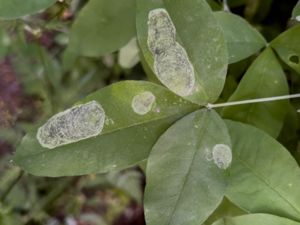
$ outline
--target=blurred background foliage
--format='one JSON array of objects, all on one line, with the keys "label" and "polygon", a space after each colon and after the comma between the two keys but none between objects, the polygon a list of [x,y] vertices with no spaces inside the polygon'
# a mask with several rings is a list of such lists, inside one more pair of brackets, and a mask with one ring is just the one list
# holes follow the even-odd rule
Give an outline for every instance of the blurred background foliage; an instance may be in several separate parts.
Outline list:
[{"label": "blurred background foliage", "polygon": [[[135,80],[146,79],[148,70],[140,57],[135,35],[135,24],[131,22],[135,16],[134,8],[128,6],[125,14],[114,6],[115,1],[89,1],[95,5],[87,6],[88,0],[66,0],[57,2],[45,11],[32,15],[12,20],[0,19],[0,201],[0,224],[7,225],[25,224],[70,225],[144,225],[143,210],[141,204],[145,181],[144,182],[143,166],[106,174],[91,174],[86,176],[62,178],[42,178],[23,173],[10,159],[14,152],[16,146],[26,131],[40,121],[59,111],[71,106],[75,101],[96,90],[117,81],[131,79]],[[277,0],[228,0],[228,4],[232,12],[243,17],[269,41],[298,22],[291,19],[293,9],[298,0],[283,1]],[[300,108],[300,102],[295,100],[288,115],[279,139],[291,152],[299,162],[300,158],[299,131],[299,113],[295,110]],[[257,56],[252,56],[246,59],[230,65],[225,88],[219,101],[226,101],[234,91],[246,70]],[[300,76],[283,64],[289,84],[291,93],[300,92]],[[214,10],[222,10],[222,2],[215,0],[207,0]],[[100,14],[93,14],[93,9],[98,4],[106,9],[103,19]],[[86,33],[88,29],[103,36],[97,38]],[[119,17],[114,21],[110,20],[109,12]],[[218,210],[226,211],[225,205],[230,203],[226,202]],[[99,26],[103,29],[97,29],[93,26]]]}]

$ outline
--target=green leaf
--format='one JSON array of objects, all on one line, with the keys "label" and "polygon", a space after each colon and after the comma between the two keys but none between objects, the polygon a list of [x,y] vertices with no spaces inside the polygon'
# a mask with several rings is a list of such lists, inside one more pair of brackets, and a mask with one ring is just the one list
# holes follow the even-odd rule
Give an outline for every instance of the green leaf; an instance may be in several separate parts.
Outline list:
[{"label": "green leaf", "polygon": [[210,225],[221,218],[231,216],[238,216],[243,215],[248,213],[246,212],[235,205],[231,202],[225,197],[222,202],[219,206],[213,213],[205,222],[203,225]]},{"label": "green leaf", "polygon": [[66,51],[74,52],[80,55],[94,57],[101,56],[115,51],[127,44],[130,39],[134,37],[135,33],[135,0],[128,0],[124,1],[114,0],[106,1],[108,0],[91,0],[84,7],[79,14],[72,27],[70,37],[70,43]]},{"label": "green leaf", "polygon": [[246,58],[252,55],[257,52],[266,45],[266,41],[263,36],[244,19],[241,17],[228,12],[221,11],[214,13],[224,31],[225,39],[227,44],[229,55],[229,63],[234,63]]},{"label": "green leaf", "polygon": [[148,63],[146,61],[143,54],[140,52],[139,51],[139,56],[141,64],[143,68],[143,70],[146,75],[148,81],[161,85],[163,85],[158,79],[151,68],[150,67]]},{"label": "green leaf", "polygon": [[[231,162],[230,138],[226,127],[224,123],[215,111],[203,109],[190,114],[174,124],[161,136],[153,148],[148,159],[147,169],[146,171],[147,181],[145,193],[145,214],[147,225],[181,225],[202,224],[221,202],[225,192],[226,186],[226,170],[218,167],[217,164],[222,167],[220,163],[223,159],[227,162]],[[218,144],[226,145],[229,150],[220,161],[215,161],[216,155],[212,158],[212,153]]]},{"label": "green leaf", "polygon": [[299,39],[300,33],[300,25],[293,27],[282,33],[275,39],[270,43],[270,45],[284,62],[298,73],[300,74],[300,37]]},{"label": "green leaf", "polygon": [[220,220],[213,224],[214,225],[254,225],[252,224],[259,225],[299,225],[300,223],[290,220],[289,219],[276,216],[267,214],[248,214],[250,215],[246,215],[235,217],[230,217],[224,218]]},{"label": "green leaf", "polygon": [[[127,167],[147,158],[150,150],[158,138],[173,122],[187,113],[196,109],[196,105],[190,103],[175,95],[163,87],[148,82],[138,81],[127,81],[120,82],[102,89],[92,94],[79,103],[85,103],[93,100],[102,105],[105,115],[105,125],[100,135],[73,143],[50,149],[42,147],[36,137],[37,130],[28,133],[23,139],[14,157],[15,162],[25,170],[30,173],[41,176],[65,176],[85,174],[95,172],[105,172],[116,169],[121,169]],[[135,96],[145,92],[150,92],[156,97],[149,112],[143,115],[135,113],[137,108],[132,109],[132,101]]]},{"label": "green leaf", "polygon": [[298,131],[300,128],[300,122],[297,110],[291,103],[288,108],[288,111],[285,118],[284,122],[283,127],[279,136],[277,139],[280,143],[284,145],[290,152],[295,153],[294,157],[298,162],[298,158],[297,156],[299,152],[297,150],[298,142],[299,140]]},{"label": "green leaf", "polygon": [[222,10],[222,5],[218,2],[217,2],[214,0],[206,0],[209,5],[213,11]]},{"label": "green leaf", "polygon": [[[155,9],[162,8],[166,8],[172,21],[176,29],[176,39],[177,45],[181,45],[186,52],[188,59],[194,70],[194,73],[190,73],[194,79],[194,86],[192,86],[191,92],[180,93],[175,89],[170,89],[174,92],[193,102],[204,105],[209,102],[214,102],[219,96],[222,90],[224,84],[227,68],[227,50],[222,30],[207,3],[201,0],[179,1],[180,0],[164,1],[165,5],[161,1],[153,0],[137,0],[137,37],[144,57],[154,72],[155,59],[159,53],[154,57],[147,44],[148,34],[148,20],[149,12]],[[156,73],[161,82],[167,86],[173,83],[171,78],[163,83],[161,74]],[[176,80],[177,82],[179,78],[175,72]],[[165,56],[172,58],[171,54]],[[167,65],[165,69],[170,69]]]},{"label": "green leaf", "polygon": [[300,194],[299,190],[300,182],[300,172],[299,167],[294,159],[284,147],[274,139],[262,131],[251,126],[237,122],[226,121],[232,140],[233,160],[230,172],[230,178],[227,196],[232,202],[244,209],[252,213],[268,213],[300,221]]},{"label": "green leaf", "polygon": [[[16,73],[20,75],[18,78],[21,82],[26,94],[30,95],[34,95],[38,96],[43,99],[42,106],[44,115],[49,115],[53,109],[52,98],[54,98],[53,91],[57,92],[61,87],[61,83],[62,74],[59,65],[58,61],[44,48],[41,45],[32,43],[26,43],[22,40],[18,40],[11,45],[12,49],[11,51],[14,56],[12,59],[12,64],[14,69]],[[49,85],[52,89],[52,93],[49,92]],[[36,63],[31,63],[34,61]]]},{"label": "green leaf", "polygon": [[47,8],[56,2],[56,0],[25,0],[27,1],[21,0],[0,0],[0,18],[7,19],[13,19],[24,16],[36,13]]},{"label": "green leaf", "polygon": [[22,223],[22,221],[19,214],[15,213],[9,212],[2,213],[0,209],[0,224],[7,225],[23,224]]},{"label": "green leaf", "polygon": [[124,170],[126,171],[106,173],[108,174],[106,175],[110,185],[112,185],[117,188],[124,192],[124,193],[132,198],[137,202],[140,204],[142,204],[143,193],[143,189],[141,187],[141,180],[142,182],[144,176],[140,171],[134,170]]},{"label": "green leaf", "polygon": [[[228,102],[235,101],[283,95],[288,94],[288,86],[285,75],[275,55],[272,50],[268,48],[258,57],[250,67],[242,79],[238,87],[229,99]],[[240,105],[224,108],[223,115],[226,118],[251,124],[267,132],[274,137],[278,136],[283,125],[284,119],[288,109],[288,100],[278,101],[261,103]]]},{"label": "green leaf", "polygon": [[298,2],[294,8],[292,14],[292,18],[298,20],[296,21],[300,21],[300,1],[298,1]]},{"label": "green leaf", "polygon": [[246,0],[246,5],[244,13],[245,16],[244,17],[249,21],[255,22],[258,23],[262,23],[262,21],[266,18],[270,11],[273,3],[273,0],[263,0],[265,1],[257,0],[252,0],[250,1]]}]

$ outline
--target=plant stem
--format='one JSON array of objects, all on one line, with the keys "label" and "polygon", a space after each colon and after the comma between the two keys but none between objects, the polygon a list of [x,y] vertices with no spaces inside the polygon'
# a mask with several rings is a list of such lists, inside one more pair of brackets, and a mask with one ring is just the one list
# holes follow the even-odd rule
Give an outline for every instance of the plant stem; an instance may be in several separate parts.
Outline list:
[{"label": "plant stem", "polygon": [[230,8],[229,8],[227,0],[223,0],[223,11],[225,11],[230,12]]},{"label": "plant stem", "polygon": [[19,181],[23,176],[24,175],[24,171],[22,170],[21,169],[19,174],[11,183],[6,189],[1,196],[0,199],[1,202],[4,202],[6,198],[13,188]]},{"label": "plant stem", "polygon": [[296,94],[280,96],[271,97],[254,99],[247,100],[237,101],[222,103],[212,104],[208,103],[206,107],[209,109],[216,108],[232,106],[238,105],[249,104],[265,102],[268,102],[282,100],[296,98],[300,98],[300,93]]}]

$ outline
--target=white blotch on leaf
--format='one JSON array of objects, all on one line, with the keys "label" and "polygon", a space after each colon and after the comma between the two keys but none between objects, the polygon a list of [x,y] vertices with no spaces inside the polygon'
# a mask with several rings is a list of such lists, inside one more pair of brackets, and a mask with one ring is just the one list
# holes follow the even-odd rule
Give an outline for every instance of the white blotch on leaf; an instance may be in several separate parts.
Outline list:
[{"label": "white blotch on leaf", "polygon": [[51,149],[64,145],[72,143],[95,136],[99,135],[103,129],[105,118],[105,113],[101,105],[95,101],[92,101],[87,103],[75,106],[71,108],[57,114],[52,117],[42,126],[38,130],[37,134],[37,138],[39,142],[43,147]]},{"label": "white blotch on leaf", "polygon": [[296,18],[295,19],[300,22],[300,15],[296,16]]},{"label": "white blotch on leaf", "polygon": [[232,153],[231,149],[228,145],[222,144],[218,144],[214,146],[212,150],[212,156],[215,164],[221,169],[226,169],[230,166],[232,159]]},{"label": "white blotch on leaf", "polygon": [[151,92],[147,91],[145,91],[133,97],[131,105],[134,112],[140,115],[144,115],[148,113],[152,108],[155,102],[155,97]]},{"label": "white blotch on leaf", "polygon": [[194,69],[189,59],[186,51],[176,40],[176,30],[174,25],[167,11],[163,8],[159,8],[153,10],[149,12],[148,19],[148,36],[147,43],[150,50],[153,55],[154,59],[154,71],[159,79],[164,85],[177,94],[181,96],[187,96],[192,94],[195,83],[195,78]]}]

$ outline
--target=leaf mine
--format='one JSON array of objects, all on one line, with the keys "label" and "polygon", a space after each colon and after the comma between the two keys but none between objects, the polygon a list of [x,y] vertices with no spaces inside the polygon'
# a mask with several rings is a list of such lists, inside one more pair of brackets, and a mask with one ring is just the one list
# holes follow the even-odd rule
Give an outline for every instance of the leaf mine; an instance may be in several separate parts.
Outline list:
[{"label": "leaf mine", "polygon": [[212,154],[214,162],[220,169],[226,169],[230,166],[232,159],[232,153],[231,149],[228,145],[222,144],[218,144],[214,146],[212,150]]},{"label": "leaf mine", "polygon": [[194,89],[195,81],[194,69],[189,59],[186,51],[176,40],[176,29],[167,11],[163,8],[159,8],[153,10],[149,12],[148,17],[148,34],[147,43],[150,50],[153,55],[154,59],[154,71],[161,82],[172,91],[177,94],[181,96],[186,96],[191,95]]},{"label": "leaf mine", "polygon": [[151,93],[153,92],[146,91],[133,97],[131,105],[134,112],[140,115],[144,115],[148,113],[152,108],[155,102],[155,96]]},{"label": "leaf mine", "polygon": [[43,147],[51,149],[64,145],[72,143],[95,136],[99,135],[103,129],[105,118],[105,113],[101,105],[95,101],[91,101],[84,104],[78,105],[57,114],[52,117],[42,126],[38,130],[37,134],[37,138],[39,142]]}]

